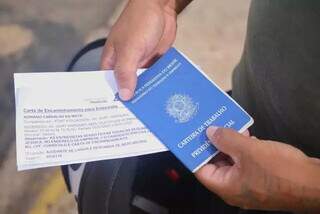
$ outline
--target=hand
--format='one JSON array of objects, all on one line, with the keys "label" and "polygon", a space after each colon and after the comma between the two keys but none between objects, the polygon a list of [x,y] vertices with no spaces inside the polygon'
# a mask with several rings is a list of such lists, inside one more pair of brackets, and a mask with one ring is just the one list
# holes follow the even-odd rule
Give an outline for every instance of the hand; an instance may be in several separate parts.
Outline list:
[{"label": "hand", "polygon": [[176,35],[176,29],[177,5],[172,0],[168,1],[158,0],[130,0],[120,17],[112,28],[111,32],[105,45],[101,61],[101,68],[106,70],[111,69],[115,69],[115,75],[118,85],[120,98],[124,100],[129,100],[133,96],[136,85],[137,78],[136,74],[137,68],[147,66],[156,58],[161,55],[169,49],[173,43]]},{"label": "hand", "polygon": [[205,185],[210,190],[221,196],[228,204],[247,209],[280,210],[287,211],[320,211],[320,167],[319,160],[314,158],[310,158],[298,149],[283,143],[272,141],[266,141],[242,135],[229,129],[218,129],[214,127],[207,128],[207,134],[209,138],[219,150],[228,156],[228,158],[217,160],[204,166],[200,169],[195,174],[199,181]]}]

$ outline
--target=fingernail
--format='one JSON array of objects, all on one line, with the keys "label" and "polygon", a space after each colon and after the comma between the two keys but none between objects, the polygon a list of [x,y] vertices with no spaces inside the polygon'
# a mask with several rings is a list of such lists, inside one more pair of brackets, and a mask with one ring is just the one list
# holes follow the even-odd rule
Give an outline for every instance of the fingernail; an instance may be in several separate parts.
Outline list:
[{"label": "fingernail", "polygon": [[207,128],[206,133],[208,137],[210,136],[214,136],[218,128],[219,127],[211,126]]},{"label": "fingernail", "polygon": [[119,90],[119,95],[121,99],[121,100],[126,101],[130,99],[131,99],[132,95],[132,94],[131,90],[130,90],[126,88],[123,88]]}]

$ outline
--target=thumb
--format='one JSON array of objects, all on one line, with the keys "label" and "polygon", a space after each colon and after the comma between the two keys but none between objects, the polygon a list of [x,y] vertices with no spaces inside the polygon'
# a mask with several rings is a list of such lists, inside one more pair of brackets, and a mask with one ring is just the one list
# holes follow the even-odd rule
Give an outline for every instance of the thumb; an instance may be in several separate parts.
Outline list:
[{"label": "thumb", "polygon": [[206,132],[209,139],[217,149],[226,154],[232,157],[239,157],[243,152],[247,150],[248,144],[247,142],[251,140],[250,137],[247,137],[231,129],[223,128],[218,128],[212,126],[208,128]]},{"label": "thumb", "polygon": [[100,63],[100,67],[102,70],[106,70],[113,69],[115,61],[115,51],[113,46],[109,40],[107,40],[104,46],[103,51],[101,57]]},{"label": "thumb", "polygon": [[115,68],[115,77],[117,81],[119,91],[119,95],[122,100],[126,101],[132,98],[136,86],[137,80],[137,75],[136,73],[138,68],[139,62],[142,57],[141,54],[137,53],[133,48],[126,48],[125,50],[123,49],[116,51],[116,60],[114,70]]}]

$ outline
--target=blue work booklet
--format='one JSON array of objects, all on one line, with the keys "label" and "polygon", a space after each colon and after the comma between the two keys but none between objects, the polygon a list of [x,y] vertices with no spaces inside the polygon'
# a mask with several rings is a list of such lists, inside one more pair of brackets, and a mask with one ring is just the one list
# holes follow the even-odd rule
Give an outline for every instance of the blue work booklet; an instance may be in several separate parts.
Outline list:
[{"label": "blue work booklet", "polygon": [[216,155],[218,151],[210,142],[206,136],[206,129],[210,126],[226,127],[234,129],[239,132],[243,131],[253,124],[253,119],[229,96],[216,85],[197,67],[187,58],[174,48],[171,48],[153,65],[139,76],[137,85],[134,97],[130,100],[122,103],[142,121],[149,130],[191,171],[194,172]]}]

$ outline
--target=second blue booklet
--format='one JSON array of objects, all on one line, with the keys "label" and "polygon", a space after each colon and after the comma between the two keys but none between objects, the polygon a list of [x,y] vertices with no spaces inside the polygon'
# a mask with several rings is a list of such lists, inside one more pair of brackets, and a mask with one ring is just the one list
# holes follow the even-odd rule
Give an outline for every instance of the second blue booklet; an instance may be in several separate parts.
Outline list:
[{"label": "second blue booklet", "polygon": [[174,48],[171,48],[153,65],[139,76],[137,85],[134,97],[130,100],[123,103],[137,118],[141,120],[150,131],[191,171],[194,172],[216,155],[218,151],[209,141],[206,135],[206,130],[209,126],[213,126],[232,128],[239,132],[242,132],[253,124],[253,119],[229,96],[223,91],[190,61]]}]

